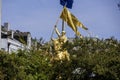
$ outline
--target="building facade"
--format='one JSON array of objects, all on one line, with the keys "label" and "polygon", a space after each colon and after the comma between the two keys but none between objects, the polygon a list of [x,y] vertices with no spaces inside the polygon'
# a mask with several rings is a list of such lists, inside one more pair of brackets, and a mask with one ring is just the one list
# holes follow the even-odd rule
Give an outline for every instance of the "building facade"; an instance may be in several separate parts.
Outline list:
[{"label": "building facade", "polygon": [[22,32],[18,30],[11,30],[10,31],[9,26],[10,28],[9,23],[3,23],[5,24],[1,26],[1,43],[0,41],[1,45],[1,50],[2,50],[6,51],[10,53],[10,52],[14,52],[20,49],[23,49],[21,50],[26,49],[30,49],[31,47],[31,36],[30,32]]}]

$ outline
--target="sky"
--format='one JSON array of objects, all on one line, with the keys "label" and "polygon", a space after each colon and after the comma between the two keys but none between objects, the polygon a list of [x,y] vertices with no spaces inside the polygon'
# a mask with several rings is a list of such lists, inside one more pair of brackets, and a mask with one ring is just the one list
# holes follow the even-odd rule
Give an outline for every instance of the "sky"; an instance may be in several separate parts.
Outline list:
[{"label": "sky", "polygon": [[[51,36],[55,39],[56,35],[54,32],[53,37],[52,34],[52,32],[56,23],[57,20],[59,19],[57,26],[60,32],[62,27],[61,28],[62,21],[59,17],[61,12],[62,12],[63,7],[60,5],[59,0],[2,0],[2,25],[4,22],[8,22],[10,25],[10,29],[15,30],[19,30],[23,32],[30,32],[33,38],[37,37],[36,38],[38,39],[42,37],[45,41],[49,41],[51,37]],[[120,40],[120,11],[117,5],[120,1],[120,0],[74,0],[73,7],[74,8],[68,10],[77,17],[79,21],[83,23],[83,24],[90,30],[86,31],[81,28],[78,29],[84,37],[85,36],[89,36],[93,37],[104,38],[104,39],[109,38],[113,36],[119,40]],[[70,27],[67,26],[67,24],[65,24],[65,29],[67,37],[74,37],[75,35],[75,34]],[[88,34],[88,31],[89,32],[91,35]]]}]

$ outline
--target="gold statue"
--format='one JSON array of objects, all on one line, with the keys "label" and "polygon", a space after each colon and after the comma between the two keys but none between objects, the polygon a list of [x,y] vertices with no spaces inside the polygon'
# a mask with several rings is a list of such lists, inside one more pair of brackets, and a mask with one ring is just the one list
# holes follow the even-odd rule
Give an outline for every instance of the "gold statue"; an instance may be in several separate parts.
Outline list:
[{"label": "gold statue", "polygon": [[55,56],[54,55],[53,60],[68,60],[69,62],[70,58],[70,55],[66,49],[63,45],[66,44],[67,40],[67,37],[65,36],[66,32],[64,31],[62,31],[61,35],[56,26],[55,27],[55,31],[58,36],[58,37],[59,38],[55,39],[52,38],[54,50]]}]

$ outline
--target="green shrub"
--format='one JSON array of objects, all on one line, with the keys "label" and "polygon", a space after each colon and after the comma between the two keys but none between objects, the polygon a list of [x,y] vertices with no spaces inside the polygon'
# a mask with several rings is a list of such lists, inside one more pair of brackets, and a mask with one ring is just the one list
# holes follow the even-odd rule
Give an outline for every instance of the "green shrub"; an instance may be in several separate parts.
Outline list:
[{"label": "green shrub", "polygon": [[18,52],[14,53],[10,53],[10,54],[6,52],[0,51],[0,80],[120,80],[120,42],[113,38],[107,39],[88,38],[86,38],[80,39],[76,38],[72,40],[74,41],[73,42],[69,42],[65,45],[64,45],[67,49],[71,56],[70,55],[71,60],[69,62],[67,61],[59,61],[51,62],[51,57],[50,53],[46,51],[49,45],[50,44],[46,44],[40,47],[42,49],[33,50],[33,49],[29,51],[23,50],[19,50]]}]

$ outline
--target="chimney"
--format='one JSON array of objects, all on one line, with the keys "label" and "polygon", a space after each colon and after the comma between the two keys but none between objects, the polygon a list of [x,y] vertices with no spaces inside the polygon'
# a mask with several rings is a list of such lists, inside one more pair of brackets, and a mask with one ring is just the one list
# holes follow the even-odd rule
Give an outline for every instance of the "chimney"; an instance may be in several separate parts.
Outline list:
[{"label": "chimney", "polygon": [[9,23],[5,22],[7,23],[4,23],[4,29],[7,31],[9,31],[9,25],[10,27]]},{"label": "chimney", "polygon": [[14,37],[14,32],[15,31],[11,30],[11,39],[15,38]]},{"label": "chimney", "polygon": [[27,45],[29,49],[31,46],[31,35],[28,31],[27,38]]}]

